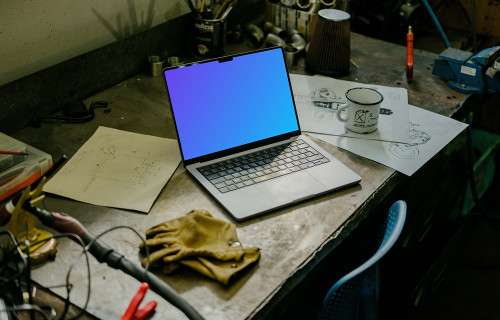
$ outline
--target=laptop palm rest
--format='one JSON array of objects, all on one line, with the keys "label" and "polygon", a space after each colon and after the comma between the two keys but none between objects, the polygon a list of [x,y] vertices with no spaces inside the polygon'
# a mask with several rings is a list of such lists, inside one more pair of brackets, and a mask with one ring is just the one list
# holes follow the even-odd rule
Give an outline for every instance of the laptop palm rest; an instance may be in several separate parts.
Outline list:
[{"label": "laptop palm rest", "polygon": [[256,186],[267,195],[278,205],[286,204],[298,200],[320,193],[326,188],[322,185],[307,172],[301,171],[303,172],[298,172],[292,175],[282,177],[279,179],[272,180],[267,183]]},{"label": "laptop palm rest", "polygon": [[[223,205],[233,216],[237,220],[241,220],[281,207],[312,197],[317,194],[325,192],[325,187],[320,184],[319,181],[306,172],[297,172],[292,175],[285,176],[248,187],[242,190],[233,191],[229,196],[220,196],[223,200]],[[248,201],[248,199],[254,199],[254,201]]]}]

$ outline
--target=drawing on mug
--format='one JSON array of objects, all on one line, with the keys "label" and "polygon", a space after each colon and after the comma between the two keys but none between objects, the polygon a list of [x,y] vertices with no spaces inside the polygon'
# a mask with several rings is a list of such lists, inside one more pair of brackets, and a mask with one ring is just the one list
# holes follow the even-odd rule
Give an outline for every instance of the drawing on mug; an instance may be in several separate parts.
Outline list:
[{"label": "drawing on mug", "polygon": [[354,123],[356,123],[362,125],[372,122],[372,123],[378,119],[378,115],[374,114],[368,110],[357,110],[354,116]]},{"label": "drawing on mug", "polygon": [[366,121],[367,113],[370,111],[366,110],[357,110],[354,117],[354,122],[363,124],[367,122]]}]

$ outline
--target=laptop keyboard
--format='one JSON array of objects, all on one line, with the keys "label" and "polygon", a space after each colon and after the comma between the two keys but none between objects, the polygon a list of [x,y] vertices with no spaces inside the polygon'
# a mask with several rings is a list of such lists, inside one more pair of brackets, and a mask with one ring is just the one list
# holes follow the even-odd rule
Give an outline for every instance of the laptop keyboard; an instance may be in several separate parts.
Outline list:
[{"label": "laptop keyboard", "polygon": [[329,162],[329,159],[325,157],[304,141],[299,139],[292,142],[280,145],[216,163],[206,166],[198,168],[198,171],[206,177],[220,192],[224,193],[232,191],[281,176],[285,175]]}]

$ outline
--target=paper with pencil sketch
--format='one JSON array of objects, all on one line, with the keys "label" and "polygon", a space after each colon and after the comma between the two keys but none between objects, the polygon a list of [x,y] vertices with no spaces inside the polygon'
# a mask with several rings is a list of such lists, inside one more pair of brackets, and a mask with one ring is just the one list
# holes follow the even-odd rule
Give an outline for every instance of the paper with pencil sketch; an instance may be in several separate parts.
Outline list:
[{"label": "paper with pencil sketch", "polygon": [[414,173],[468,126],[464,123],[411,105],[409,106],[410,116],[410,131],[411,143],[402,143],[368,140],[329,135],[311,134],[312,136],[364,157],[375,161],[392,168],[406,175],[410,176]]},{"label": "paper with pencil sketch", "polygon": [[[397,88],[340,80],[319,75],[313,76],[290,74],[290,77],[302,131],[306,132],[355,137],[364,139],[400,142],[409,142],[408,96],[406,88]],[[361,86],[373,88],[379,91],[385,97],[381,104],[378,128],[375,132],[364,134],[355,133],[345,129],[344,124],[337,119],[336,112],[340,104],[346,103],[345,93],[348,89]]]},{"label": "paper with pencil sketch", "polygon": [[94,134],[44,187],[44,191],[80,201],[97,205],[149,212],[157,196],[168,181],[178,166],[181,160],[180,152],[176,140],[133,133],[100,126]]}]

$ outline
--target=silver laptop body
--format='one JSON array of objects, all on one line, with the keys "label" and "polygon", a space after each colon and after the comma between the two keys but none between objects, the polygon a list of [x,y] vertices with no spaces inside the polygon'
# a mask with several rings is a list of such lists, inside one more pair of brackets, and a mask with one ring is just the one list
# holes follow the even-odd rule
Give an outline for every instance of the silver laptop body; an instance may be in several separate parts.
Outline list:
[{"label": "silver laptop body", "polygon": [[282,49],[278,47],[265,49],[173,67],[165,68],[163,72],[177,133],[184,166],[189,174],[236,220],[240,221],[338,189],[359,183],[360,177],[301,133],[293,96]]}]

